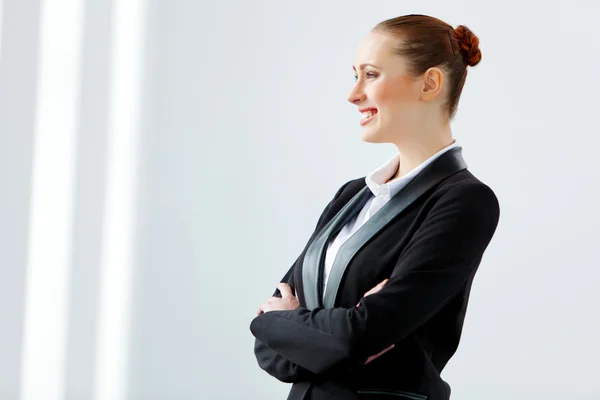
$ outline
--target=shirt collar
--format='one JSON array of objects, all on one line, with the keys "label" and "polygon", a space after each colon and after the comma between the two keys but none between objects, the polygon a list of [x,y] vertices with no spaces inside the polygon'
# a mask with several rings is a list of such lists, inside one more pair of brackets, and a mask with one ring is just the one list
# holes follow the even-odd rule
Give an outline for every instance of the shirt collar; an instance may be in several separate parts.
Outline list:
[{"label": "shirt collar", "polygon": [[392,197],[400,191],[404,187],[418,174],[437,158],[451,149],[459,145],[456,139],[453,143],[439,151],[410,172],[403,176],[388,183],[385,182],[392,177],[398,171],[400,160],[400,154],[398,153],[384,164],[365,177],[365,182],[375,197]]}]

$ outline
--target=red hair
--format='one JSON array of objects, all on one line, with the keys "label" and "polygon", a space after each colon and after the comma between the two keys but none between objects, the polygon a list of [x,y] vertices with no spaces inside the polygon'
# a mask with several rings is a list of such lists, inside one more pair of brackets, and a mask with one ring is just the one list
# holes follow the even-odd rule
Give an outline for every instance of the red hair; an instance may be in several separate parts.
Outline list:
[{"label": "red hair", "polygon": [[475,66],[481,61],[481,52],[479,48],[479,38],[466,26],[460,25],[455,29],[450,25],[434,17],[416,14],[411,14],[389,19],[381,22],[374,27],[373,31],[391,35],[399,38],[398,43],[394,49],[395,53],[405,58],[408,62],[409,73],[415,76],[420,76],[430,67],[438,66],[448,74],[449,93],[448,98],[444,106],[449,114],[449,120],[455,116],[460,97],[467,75],[467,66]]}]

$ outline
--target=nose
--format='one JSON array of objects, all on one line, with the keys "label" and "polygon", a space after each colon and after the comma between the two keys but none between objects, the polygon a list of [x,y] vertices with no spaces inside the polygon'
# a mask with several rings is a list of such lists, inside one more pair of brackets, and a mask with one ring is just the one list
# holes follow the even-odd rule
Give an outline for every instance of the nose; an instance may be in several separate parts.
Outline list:
[{"label": "nose", "polygon": [[361,85],[355,85],[355,86],[350,93],[347,99],[350,103],[357,105],[363,101],[364,101],[366,96],[365,95],[362,89]]}]

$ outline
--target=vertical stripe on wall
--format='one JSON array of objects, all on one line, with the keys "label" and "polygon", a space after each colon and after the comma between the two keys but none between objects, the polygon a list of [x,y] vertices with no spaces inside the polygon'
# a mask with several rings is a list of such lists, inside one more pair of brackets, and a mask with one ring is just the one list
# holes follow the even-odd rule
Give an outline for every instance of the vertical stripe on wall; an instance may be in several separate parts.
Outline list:
[{"label": "vertical stripe on wall", "polygon": [[40,37],[36,115],[35,120],[29,231],[25,291],[25,303],[21,383],[21,395],[23,400],[60,400],[64,395],[65,350],[67,337],[67,310],[69,286],[69,262],[71,254],[76,136],[76,126],[79,98],[80,47],[83,8],[81,0],[43,0],[40,9]]},{"label": "vertical stripe on wall", "polygon": [[70,274],[70,299],[68,321],[68,333],[69,339],[66,351],[65,392],[64,400],[91,400],[94,396],[94,375],[97,335],[100,257],[102,249],[102,228],[104,217],[106,154],[107,150],[109,77],[111,32],[112,0],[85,0],[82,38],[83,42],[82,51],[80,113],[78,126],[77,169],[74,211],[72,267]]},{"label": "vertical stripe on wall", "polygon": [[137,187],[139,116],[142,51],[144,47],[145,4],[143,0],[116,1],[113,6],[112,59],[109,111],[109,130],[106,180],[105,223],[103,229],[103,247],[101,264],[98,333],[98,344],[96,351],[95,400],[125,400],[127,392],[130,320],[131,312],[131,280],[134,261],[135,223],[134,219]]}]

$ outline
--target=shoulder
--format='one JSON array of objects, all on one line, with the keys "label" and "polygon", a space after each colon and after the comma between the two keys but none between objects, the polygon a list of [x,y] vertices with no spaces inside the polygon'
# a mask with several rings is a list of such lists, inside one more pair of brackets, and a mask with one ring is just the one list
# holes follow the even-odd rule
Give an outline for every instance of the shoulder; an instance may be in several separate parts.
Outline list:
[{"label": "shoulder", "polygon": [[499,202],[497,196],[490,186],[480,180],[476,177],[468,170],[462,170],[441,183],[439,189],[444,196],[463,199],[470,202],[477,201],[482,201],[486,204],[499,206]]},{"label": "shoulder", "polygon": [[466,169],[455,174],[440,184],[436,190],[437,198],[434,208],[454,211],[453,214],[462,218],[468,218],[471,223],[480,223],[495,228],[499,220],[500,214],[500,206],[498,198],[492,188],[477,178]]},{"label": "shoulder", "polygon": [[[435,203],[442,205],[454,204],[469,208],[474,212],[486,212],[490,217],[498,219],[500,210],[499,200],[492,188],[472,174],[469,170],[465,169],[454,174],[436,186],[430,195],[430,199]],[[347,181],[340,186],[334,198],[344,204],[348,201],[367,185],[365,181],[366,176],[362,176]]]}]

